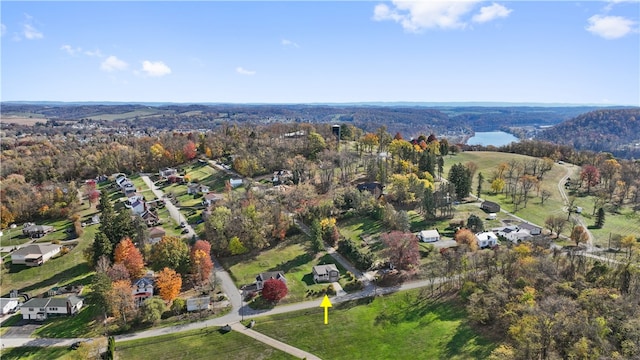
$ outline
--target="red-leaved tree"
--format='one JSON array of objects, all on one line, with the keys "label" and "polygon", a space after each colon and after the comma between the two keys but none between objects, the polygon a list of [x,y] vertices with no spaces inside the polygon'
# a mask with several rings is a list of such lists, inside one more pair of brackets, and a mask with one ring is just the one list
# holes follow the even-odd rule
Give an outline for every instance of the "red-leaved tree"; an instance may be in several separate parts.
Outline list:
[{"label": "red-leaved tree", "polygon": [[408,232],[393,231],[388,233],[383,234],[381,238],[386,247],[384,254],[389,260],[392,265],[396,268],[407,271],[412,270],[418,266],[420,261],[419,245],[416,236]]},{"label": "red-leaved tree", "polygon": [[587,165],[582,168],[581,174],[581,180],[585,181],[587,185],[587,192],[589,195],[591,187],[595,186],[595,185],[599,184],[600,180],[600,172],[595,166],[591,165]]},{"label": "red-leaved tree", "polygon": [[264,282],[262,292],[262,297],[266,300],[276,303],[286,296],[288,292],[288,289],[285,283],[279,280],[275,279],[269,279]]}]

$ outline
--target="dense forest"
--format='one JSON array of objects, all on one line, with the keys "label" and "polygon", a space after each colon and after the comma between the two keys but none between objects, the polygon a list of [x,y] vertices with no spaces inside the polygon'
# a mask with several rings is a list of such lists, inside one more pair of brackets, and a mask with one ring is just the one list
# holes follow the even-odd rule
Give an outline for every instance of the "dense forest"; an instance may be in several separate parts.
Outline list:
[{"label": "dense forest", "polygon": [[555,126],[540,133],[538,138],[559,144],[571,146],[577,149],[586,150],[610,152],[617,156],[630,158],[640,156],[640,108],[606,110],[597,110],[584,114]]}]

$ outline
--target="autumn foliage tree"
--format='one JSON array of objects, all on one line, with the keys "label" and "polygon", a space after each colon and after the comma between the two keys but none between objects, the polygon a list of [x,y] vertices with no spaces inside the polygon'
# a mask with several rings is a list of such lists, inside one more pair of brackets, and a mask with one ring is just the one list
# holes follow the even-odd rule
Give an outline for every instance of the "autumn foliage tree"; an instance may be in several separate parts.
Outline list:
[{"label": "autumn foliage tree", "polygon": [[599,171],[595,166],[591,165],[587,165],[583,167],[580,177],[582,181],[586,182],[587,188],[587,192],[589,195],[591,187],[595,186],[595,185],[599,184],[600,180],[600,175]]},{"label": "autumn foliage tree", "polygon": [[159,291],[160,297],[167,302],[171,302],[177,297],[180,292],[182,285],[182,277],[177,272],[172,269],[165,267],[164,269],[157,273],[156,281],[156,285]]},{"label": "autumn foliage tree", "polygon": [[206,281],[209,277],[213,268],[213,263],[210,255],[211,247],[210,243],[204,240],[197,240],[193,246],[191,250],[190,256],[192,273],[197,282],[201,282]]},{"label": "autumn foliage tree", "polygon": [[279,280],[271,278],[265,281],[263,286],[262,293],[262,297],[266,300],[276,303],[286,296],[288,292],[288,289],[285,283]]},{"label": "autumn foliage tree", "polygon": [[475,236],[471,230],[464,228],[457,230],[454,236],[455,241],[459,244],[463,245],[467,245],[471,251],[475,251],[478,249],[478,245],[477,240]]},{"label": "autumn foliage tree", "polygon": [[417,238],[412,233],[406,232],[395,231],[383,234],[381,238],[386,247],[384,251],[385,255],[393,266],[401,270],[409,271],[414,269],[419,265],[420,259],[419,246]]},{"label": "autumn foliage tree", "polygon": [[194,159],[196,157],[197,153],[197,149],[196,145],[193,141],[189,141],[184,145],[183,149],[183,153],[185,157],[185,159],[190,160]]},{"label": "autumn foliage tree", "polygon": [[113,316],[122,320],[122,323],[126,325],[129,318],[131,318],[135,311],[135,305],[131,283],[127,280],[120,280],[113,283],[108,295],[107,302],[109,305],[110,310]]},{"label": "autumn foliage tree", "polygon": [[114,263],[117,264],[122,263],[127,270],[130,276],[135,279],[141,277],[144,273],[144,261],[142,255],[129,238],[126,238],[119,242],[114,251]]},{"label": "autumn foliage tree", "polygon": [[573,228],[570,236],[571,240],[575,242],[577,247],[580,243],[587,243],[589,239],[589,235],[584,226],[578,225]]},{"label": "autumn foliage tree", "polygon": [[172,268],[182,274],[187,274],[189,270],[189,247],[181,238],[173,236],[164,236],[152,249],[150,259],[154,270],[160,270],[166,267]]}]

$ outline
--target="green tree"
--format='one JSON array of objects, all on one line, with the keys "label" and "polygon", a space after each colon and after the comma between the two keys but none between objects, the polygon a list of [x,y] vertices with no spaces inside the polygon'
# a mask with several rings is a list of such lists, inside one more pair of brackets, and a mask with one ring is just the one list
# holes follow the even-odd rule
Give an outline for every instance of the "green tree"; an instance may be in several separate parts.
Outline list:
[{"label": "green tree", "polygon": [[160,320],[162,316],[166,309],[165,303],[161,298],[153,297],[148,299],[143,302],[140,308],[140,314],[142,321],[150,324],[154,324]]},{"label": "green tree", "polygon": [[238,255],[246,253],[248,250],[237,236],[235,236],[230,239],[229,244],[229,252],[233,255]]},{"label": "green tree", "polygon": [[89,294],[89,301],[102,311],[106,320],[106,314],[110,307],[109,300],[109,295],[111,291],[112,285],[111,279],[103,272],[98,272],[93,276],[91,288],[92,290]]},{"label": "green tree", "polygon": [[481,196],[482,186],[484,181],[484,177],[482,173],[483,172],[479,172],[477,177],[478,181],[477,192],[477,197],[479,200]]},{"label": "green tree", "polygon": [[476,233],[484,231],[484,225],[482,219],[476,215],[475,214],[471,214],[467,220],[467,226],[465,226],[473,232]]},{"label": "green tree", "polygon": [[98,260],[103,256],[105,256],[108,258],[112,258],[113,252],[113,246],[105,234],[101,232],[97,232],[95,236],[94,241],[91,247],[87,248],[88,260],[91,266],[95,266],[98,264]]},{"label": "green tree", "polygon": [[601,206],[598,210],[596,217],[596,222],[595,224],[596,228],[600,229],[603,227],[605,220],[605,212],[603,208]]},{"label": "green tree", "polygon": [[426,188],[423,195],[422,202],[422,209],[426,220],[433,220],[436,216],[436,204],[435,199],[432,188]]},{"label": "green tree", "polygon": [[314,219],[311,225],[310,229],[310,233],[312,244],[313,249],[316,253],[324,250],[323,236],[323,232],[322,227],[320,223],[317,219]]},{"label": "green tree", "polygon": [[177,237],[171,236],[164,236],[160,242],[153,246],[151,253],[152,268],[157,271],[161,270],[167,267],[176,271],[181,274],[187,274],[189,271],[189,248],[185,241]]},{"label": "green tree", "polygon": [[450,170],[448,178],[449,182],[455,186],[456,199],[461,200],[468,196],[470,192],[471,188],[471,177],[469,169],[465,166],[459,163],[452,166]]},{"label": "green tree", "polygon": [[316,132],[311,132],[308,137],[308,155],[309,159],[317,159],[317,155],[326,148],[326,142],[324,138],[320,134]]}]

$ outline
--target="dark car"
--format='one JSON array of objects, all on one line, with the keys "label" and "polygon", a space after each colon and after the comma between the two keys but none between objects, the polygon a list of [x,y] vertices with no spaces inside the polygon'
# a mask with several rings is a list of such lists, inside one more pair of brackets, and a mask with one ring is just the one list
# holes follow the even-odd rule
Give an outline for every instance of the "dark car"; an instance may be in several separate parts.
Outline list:
[{"label": "dark car", "polygon": [[189,231],[187,228],[184,228],[181,232],[182,234],[186,234],[190,232]]}]

